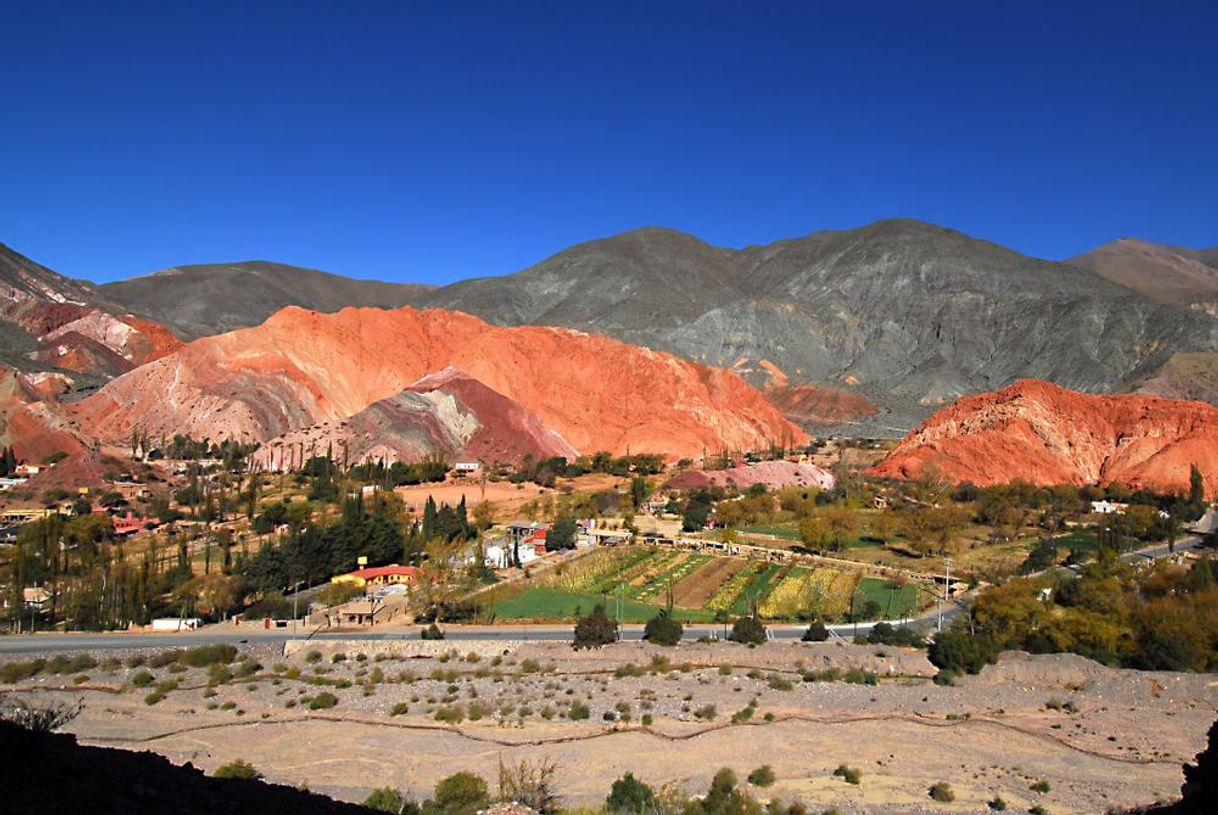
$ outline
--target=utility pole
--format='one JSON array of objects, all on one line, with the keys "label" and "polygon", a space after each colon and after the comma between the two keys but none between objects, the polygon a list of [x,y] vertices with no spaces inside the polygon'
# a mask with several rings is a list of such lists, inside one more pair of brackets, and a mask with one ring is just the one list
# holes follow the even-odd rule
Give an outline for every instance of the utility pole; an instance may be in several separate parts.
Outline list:
[{"label": "utility pole", "polygon": [[943,603],[948,599],[948,595],[950,588],[950,568],[952,564],[952,558],[944,557],[945,573],[945,582],[943,592],[938,606],[937,623],[937,631],[942,631],[942,625]]},{"label": "utility pole", "polygon": [[298,610],[298,601],[299,589],[304,581],[297,581],[294,586],[293,597],[293,639],[297,638]]}]

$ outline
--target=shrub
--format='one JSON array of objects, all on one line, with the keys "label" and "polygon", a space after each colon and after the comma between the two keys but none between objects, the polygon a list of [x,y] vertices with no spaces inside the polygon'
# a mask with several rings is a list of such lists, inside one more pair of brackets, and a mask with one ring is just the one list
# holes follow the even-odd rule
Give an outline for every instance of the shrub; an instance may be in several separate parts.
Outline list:
[{"label": "shrub", "polygon": [[568,718],[571,720],[587,720],[590,716],[590,710],[588,706],[582,703],[575,703],[570,708],[568,712]]},{"label": "shrub", "polygon": [[929,795],[933,800],[944,803],[949,803],[955,801],[955,795],[953,789],[948,783],[940,781],[933,784],[929,789]]},{"label": "shrub", "polygon": [[789,691],[793,690],[793,684],[791,680],[776,674],[771,674],[768,678],[767,682],[769,687],[774,690],[783,691]]},{"label": "shrub", "polygon": [[811,623],[801,638],[803,642],[822,642],[828,639],[829,633],[826,627],[822,621],[816,620]]},{"label": "shrub", "polygon": [[757,787],[769,787],[775,782],[776,778],[775,774],[770,765],[763,765],[753,770],[747,777],[747,780],[750,785]]},{"label": "shrub", "polygon": [[310,650],[305,657],[305,661],[311,664],[320,662],[322,658],[321,652],[317,650]]},{"label": "shrub", "polygon": [[1042,804],[1036,804],[1028,809],[1029,815],[1048,815],[1048,811]]},{"label": "shrub", "polygon": [[605,810],[610,813],[642,813],[651,809],[655,801],[655,792],[649,785],[634,778],[633,774],[628,772],[613,783],[610,793],[606,799]]},{"label": "shrub", "polygon": [[232,674],[227,665],[221,664],[212,664],[208,670],[208,684],[213,685],[226,683],[232,678]]},{"label": "shrub", "polygon": [[34,659],[29,661],[5,663],[0,669],[0,682],[7,684],[12,684],[40,673],[46,665],[46,661],[42,659]]},{"label": "shrub", "polygon": [[646,623],[644,630],[643,639],[654,644],[665,646],[676,646],[682,638],[684,629],[683,624],[672,616],[669,609],[663,609]]},{"label": "shrub", "polygon": [[937,672],[933,678],[934,684],[942,686],[954,686],[956,683],[956,674],[952,671],[944,669]]},{"label": "shrub", "polygon": [[404,811],[407,805],[407,801],[399,790],[389,787],[375,788],[363,802],[364,807],[377,811],[391,813],[398,815]]},{"label": "shrub", "polygon": [[845,673],[843,679],[846,683],[872,685],[876,685],[878,681],[878,677],[875,672],[867,671],[860,668],[852,668]]},{"label": "shrub", "polygon": [[408,704],[404,702],[399,702],[394,704],[389,715],[396,716],[405,715],[409,710]]},{"label": "shrub", "polygon": [[149,685],[153,682],[154,678],[153,674],[146,669],[142,669],[132,676],[131,681],[135,687],[145,687]]},{"label": "shrub", "polygon": [[180,654],[175,661],[179,662],[190,667],[205,667],[215,664],[229,664],[236,660],[238,651],[235,646],[224,644],[210,644],[190,648]]},{"label": "shrub", "polygon": [[144,697],[144,703],[149,706],[154,705],[162,701],[165,695],[161,690],[155,690]]},{"label": "shrub", "polygon": [[867,640],[868,644],[880,644],[896,646],[920,646],[923,642],[923,636],[912,628],[904,626],[899,628],[893,626],[889,623],[881,621],[875,624],[868,635]]},{"label": "shrub", "polygon": [[460,704],[440,707],[434,714],[434,720],[450,724],[458,724],[465,719],[465,710]]},{"label": "shrub", "polygon": [[433,622],[421,630],[421,639],[426,640],[445,640],[445,633]]},{"label": "shrub", "polygon": [[1004,799],[999,796],[997,796],[986,804],[992,811],[1005,811],[1007,808],[1007,804]]},{"label": "shrub", "polygon": [[575,625],[572,645],[575,650],[586,648],[598,648],[616,642],[618,635],[617,623],[608,617],[602,604],[597,604],[588,615],[578,618]]},{"label": "shrub", "polygon": [[445,815],[473,815],[489,803],[487,784],[482,778],[466,771],[461,771],[438,782],[434,790],[434,802]]},{"label": "shrub", "polygon": [[262,778],[262,774],[251,764],[243,759],[239,758],[218,768],[213,774],[215,778],[233,778],[253,780]]},{"label": "shrub", "polygon": [[995,662],[999,648],[993,641],[983,636],[973,636],[963,630],[948,630],[937,633],[928,651],[928,659],[937,667],[957,673],[964,672],[976,674],[986,665]]},{"label": "shrub", "polygon": [[767,632],[765,627],[756,616],[750,615],[738,618],[735,622],[727,640],[743,644],[754,645],[764,644],[767,640]]},{"label": "shrub", "polygon": [[310,702],[308,706],[310,710],[316,710],[334,708],[338,703],[338,699],[334,694],[324,691],[315,696]]},{"label": "shrub", "polygon": [[840,777],[848,783],[854,785],[860,784],[861,778],[861,773],[857,768],[853,768],[841,763],[834,771],[833,774],[836,777]]},{"label": "shrub", "polygon": [[642,725],[647,726],[651,726],[654,720],[652,714],[648,713],[642,714],[641,721]]},{"label": "shrub", "polygon": [[713,720],[717,715],[717,710],[716,706],[712,704],[708,704],[694,711],[695,718],[705,721]]},{"label": "shrub", "polygon": [[79,673],[97,666],[97,661],[88,654],[78,654],[73,656],[59,655],[54,656],[46,663],[45,670],[56,675],[72,673]]},{"label": "shrub", "polygon": [[84,705],[79,699],[75,703],[51,702],[39,704],[31,704],[21,699],[12,699],[4,708],[0,708],[0,720],[9,722],[35,732],[50,732],[74,720],[83,709]]},{"label": "shrub", "polygon": [[150,657],[147,664],[151,667],[156,668],[163,668],[176,662],[182,653],[180,650],[174,649],[160,652]]},{"label": "shrub", "polygon": [[1048,781],[1042,779],[1031,785],[1030,789],[1035,792],[1043,794],[1050,792],[1051,786]]},{"label": "shrub", "polygon": [[628,662],[626,665],[620,666],[616,669],[614,674],[616,678],[636,677],[645,676],[646,670],[642,667]]}]

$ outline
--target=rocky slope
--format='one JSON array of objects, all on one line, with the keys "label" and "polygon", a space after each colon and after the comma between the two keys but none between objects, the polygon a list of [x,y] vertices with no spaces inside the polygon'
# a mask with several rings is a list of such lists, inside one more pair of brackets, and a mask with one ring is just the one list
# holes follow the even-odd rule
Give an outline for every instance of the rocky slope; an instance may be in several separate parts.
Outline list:
[{"label": "rocky slope", "polygon": [[75,407],[82,424],[103,439],[124,440],[135,427],[152,435],[186,433],[198,438],[240,438],[262,441],[321,422],[349,418],[375,402],[394,396],[424,376],[451,366],[532,412],[578,451],[661,452],[679,456],[701,456],[705,449],[753,449],[775,441],[800,442],[807,438],[737,375],[595,335],[544,327],[498,328],[469,315],[439,310],[349,308],[332,315],[288,307],[259,326],[198,340],[116,379]]},{"label": "rocky slope", "polygon": [[0,447],[12,446],[18,459],[37,464],[53,453],[60,452],[76,455],[85,451],[86,447],[78,426],[58,402],[59,393],[67,386],[59,375],[42,373],[27,373],[0,366]]},{"label": "rocky slope", "polygon": [[81,373],[80,381],[86,383],[108,379],[164,355],[181,345],[180,340],[158,323],[127,315],[120,306],[107,300],[93,284],[65,277],[0,244],[0,363],[13,368],[32,371],[57,369]]},{"label": "rocky slope", "polygon": [[1071,259],[1069,263],[1088,269],[1109,280],[1137,291],[1152,299],[1202,310],[1212,315],[1218,313],[1218,254],[1211,250],[1198,251],[1161,245],[1132,238],[1125,238],[1099,247],[1089,252]]},{"label": "rocky slope", "polygon": [[908,436],[871,473],[880,477],[911,478],[932,471],[953,482],[969,481],[979,485],[1005,483],[1018,478],[1037,483],[1105,484],[1115,482],[1179,492],[1188,489],[1190,465],[1200,467],[1211,495],[1218,494],[1218,409],[1210,404],[1133,395],[1097,396],[1071,391],[1043,381],[1023,380],[998,391],[966,397],[939,411]]},{"label": "rocky slope", "polygon": [[256,325],[283,307],[293,305],[324,312],[333,312],[348,306],[398,307],[414,302],[434,287],[352,279],[312,269],[264,261],[249,261],[236,263],[191,265],[171,268],[149,275],[103,285],[98,288],[102,294],[131,311],[169,326],[181,336],[190,339]]},{"label": "rocky slope", "polygon": [[430,293],[422,303],[474,313],[503,326],[540,322],[597,331],[699,361],[734,368],[756,384],[773,383],[775,368],[792,384],[840,385],[852,381],[864,398],[894,413],[892,423],[924,417],[930,408],[970,392],[988,390],[1029,375],[1090,392],[1107,392],[1126,381],[1151,374],[1175,352],[1218,350],[1218,321],[1156,301],[1077,266],[1041,261],[955,231],[915,221],[895,220],[734,251],[713,247],[685,234],[661,229],[645,229],[575,246],[515,275],[462,282]]},{"label": "rocky slope", "polygon": [[264,444],[253,457],[256,467],[267,470],[291,469],[291,465],[331,450],[336,459],[352,464],[368,461],[411,462],[436,453],[451,462],[459,460],[516,463],[527,456],[537,459],[559,456],[574,459],[578,453],[562,437],[545,426],[531,411],[451,367],[423,378],[397,394],[378,401],[347,419],[318,424],[280,436]]}]

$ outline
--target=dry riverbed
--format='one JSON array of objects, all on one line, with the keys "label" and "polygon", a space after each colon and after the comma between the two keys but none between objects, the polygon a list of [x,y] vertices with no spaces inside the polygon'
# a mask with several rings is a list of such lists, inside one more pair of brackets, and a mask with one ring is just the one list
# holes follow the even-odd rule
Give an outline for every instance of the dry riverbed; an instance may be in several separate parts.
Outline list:
[{"label": "dry riverbed", "polygon": [[[1218,701],[1212,676],[1111,670],[1077,657],[1009,654],[978,676],[961,678],[955,687],[936,686],[923,651],[889,647],[775,642],[753,649],[725,643],[684,645],[670,650],[632,642],[583,653],[558,643],[328,642],[252,646],[228,670],[140,664],[137,652],[95,654],[98,664],[74,674],[39,674],[4,687],[31,700],[81,698],[86,708],[68,728],[85,743],[146,749],[211,770],[238,757],[250,760],[272,781],[302,785],[343,799],[362,800],[373,787],[391,785],[424,797],[437,780],[459,770],[472,770],[493,782],[498,761],[547,757],[559,763],[558,788],[568,803],[599,803],[614,779],[629,770],[652,784],[677,783],[701,793],[718,767],[731,766],[741,778],[762,764],[772,765],[778,781],[754,795],[801,801],[815,812],[835,805],[841,813],[981,812],[998,795],[1017,813],[1039,804],[1052,814],[1091,813],[1177,795],[1181,765],[1201,749]],[[957,800],[945,805],[930,800],[926,789],[937,780],[952,784]],[[831,773],[843,762],[861,771],[861,783],[852,786]]]}]

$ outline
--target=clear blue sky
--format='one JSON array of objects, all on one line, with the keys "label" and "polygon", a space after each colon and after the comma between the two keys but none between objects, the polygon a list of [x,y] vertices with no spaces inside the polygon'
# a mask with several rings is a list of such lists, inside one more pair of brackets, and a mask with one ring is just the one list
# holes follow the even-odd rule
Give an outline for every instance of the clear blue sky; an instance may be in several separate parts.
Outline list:
[{"label": "clear blue sky", "polygon": [[67,275],[105,281],[184,263],[260,258],[312,266],[358,277],[437,282],[515,271],[573,243],[645,225],[677,227],[720,245],[741,246],[899,215],[930,220],[1043,257],[1062,258],[1125,234],[1189,246],[1218,245],[1218,13],[1213,2],[873,3],[620,2],[616,3],[214,2],[103,3],[14,0],[3,5],[4,51],[0,85],[0,240]]}]

